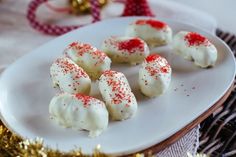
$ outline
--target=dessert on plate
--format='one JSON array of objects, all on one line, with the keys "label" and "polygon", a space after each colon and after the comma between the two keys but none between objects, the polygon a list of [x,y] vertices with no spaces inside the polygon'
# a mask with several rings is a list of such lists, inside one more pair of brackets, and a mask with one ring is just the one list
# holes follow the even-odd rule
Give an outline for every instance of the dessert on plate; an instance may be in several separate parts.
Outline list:
[{"label": "dessert on plate", "polygon": [[50,68],[50,74],[54,87],[59,87],[61,91],[70,93],[74,94],[78,93],[89,94],[91,86],[91,81],[89,77],[84,70],[71,60],[68,58],[62,57],[64,58],[59,58],[54,61]]},{"label": "dessert on plate", "polygon": [[64,55],[72,60],[81,67],[85,70],[92,80],[95,80],[99,78],[103,71],[108,70],[110,69],[111,61],[109,57],[103,52],[94,47],[89,44],[77,42],[73,42],[65,49],[64,54]]},{"label": "dessert on plate", "polygon": [[51,101],[49,105],[49,111],[51,118],[57,122],[62,126],[72,128],[76,130],[85,130],[89,131],[89,136],[91,137],[95,137],[99,135],[107,128],[109,119],[109,115],[105,105],[103,102],[95,98],[88,96],[80,94],[61,93],[61,94],[54,96]]},{"label": "dessert on plate", "polygon": [[122,63],[128,63],[136,65],[134,64],[142,63],[142,62],[147,55],[149,55],[149,49],[147,45],[142,39],[135,37],[118,37],[112,36],[104,41],[101,49],[111,58],[113,62]]},{"label": "dessert on plate", "polygon": [[173,41],[173,48],[176,54],[177,54],[183,57],[184,59],[189,60],[193,60],[194,63],[198,66],[205,68],[216,65],[215,64],[217,59],[217,50],[216,48],[207,38],[200,34],[194,32],[180,31],[174,36]]},{"label": "dessert on plate", "polygon": [[139,71],[139,85],[142,93],[147,96],[150,97],[155,97],[160,95],[166,92],[170,84],[171,80],[171,73],[172,71],[170,66],[165,58],[157,54],[152,54],[148,56],[143,63],[142,66]]},{"label": "dessert on plate", "polygon": [[103,73],[99,79],[99,89],[105,102],[108,109],[110,115],[113,120],[124,120],[130,118],[135,115],[135,114],[137,110],[137,102],[135,97],[131,90],[131,89],[127,80],[124,74],[123,73],[110,70],[108,70]]},{"label": "dessert on plate", "polygon": [[134,37],[138,37],[144,40],[148,45],[152,47],[165,45],[171,42],[172,38],[172,29],[165,23],[164,22],[152,19],[139,19],[129,25],[126,30],[126,35],[129,36]]}]

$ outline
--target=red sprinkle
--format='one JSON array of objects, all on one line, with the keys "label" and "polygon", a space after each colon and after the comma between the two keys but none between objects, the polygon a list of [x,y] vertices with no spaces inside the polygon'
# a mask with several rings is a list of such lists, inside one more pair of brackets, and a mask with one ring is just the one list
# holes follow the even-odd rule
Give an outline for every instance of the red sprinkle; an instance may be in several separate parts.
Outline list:
[{"label": "red sprinkle", "polygon": [[62,68],[62,71],[64,75],[68,73],[75,72],[76,74],[76,76],[74,77],[78,78],[83,77],[87,78],[88,76],[83,70],[83,69],[79,67],[75,64],[71,63],[65,58],[60,58],[56,60],[55,63]]},{"label": "red sprinkle", "polygon": [[127,41],[119,42],[118,46],[119,50],[126,50],[130,52],[130,53],[134,52],[132,50],[137,48],[139,49],[143,48],[143,44],[144,45],[142,41],[140,39],[136,38],[132,39],[131,39]]},{"label": "red sprinkle", "polygon": [[148,56],[147,55],[146,60],[147,62],[151,62],[156,60],[157,59],[161,57],[160,55],[156,54],[152,54]]},{"label": "red sprinkle", "polygon": [[166,24],[165,23],[160,21],[154,20],[148,19],[150,20],[138,20],[134,23],[138,25],[143,25],[147,24],[154,28],[160,30],[158,29],[162,29],[166,27],[168,25]]},{"label": "red sprinkle", "polygon": [[109,77],[107,76],[114,77],[112,76],[119,73],[116,71],[110,70],[106,70],[102,73],[103,75]]},{"label": "red sprinkle", "polygon": [[76,94],[75,97],[80,100],[83,101],[84,105],[83,103],[84,107],[88,107],[89,103],[91,99],[91,97],[86,95],[78,94]]},{"label": "red sprinkle", "polygon": [[77,45],[79,43],[77,42],[71,42],[73,43],[69,44],[69,47],[73,47]]},{"label": "red sprinkle", "polygon": [[[90,54],[94,60],[98,60],[97,61],[95,64],[96,67],[97,64],[104,63],[102,62],[106,59],[107,55],[103,52],[92,46],[90,44],[77,42],[72,42],[74,43],[71,43],[65,51],[64,54],[66,57],[71,59],[71,58],[68,54],[67,50],[69,49],[73,49],[75,50],[77,54],[75,54],[79,57],[84,55],[85,54]],[[85,61],[86,63],[86,60]]]},{"label": "red sprinkle", "polygon": [[204,36],[203,36],[199,34],[194,32],[191,32],[187,34],[184,39],[188,42],[189,46],[198,46],[203,44],[207,45],[208,43],[207,37],[206,39]]},{"label": "red sprinkle", "polygon": [[102,63],[103,59],[104,61],[107,56],[105,53],[99,50],[94,51],[92,54],[94,57],[98,57],[100,63],[101,61]]},{"label": "red sprinkle", "polygon": [[81,56],[85,53],[87,53],[95,51],[96,49],[89,44],[86,43],[75,42],[71,43],[68,47],[68,49],[71,49],[72,48],[76,50],[77,51],[77,55],[80,56]]},{"label": "red sprinkle", "polygon": [[155,76],[156,74],[160,74],[160,73],[164,74],[169,73],[171,68],[170,67],[170,66],[166,60],[164,60],[166,59],[157,54],[152,54],[146,57],[146,62],[151,64],[147,64],[145,67],[145,69],[149,72],[150,76]]},{"label": "red sprinkle", "polygon": [[123,75],[119,77],[118,75],[117,77],[118,72],[110,70],[105,70],[107,71],[103,72],[103,75],[107,77],[107,85],[111,87],[112,91],[113,93],[114,91],[114,96],[110,95],[112,98],[112,103],[117,105],[123,103],[121,102],[125,101],[129,102],[126,104],[130,105],[131,101],[131,97],[129,87],[130,89],[129,85],[126,84],[126,82],[122,81],[122,78],[126,76]]},{"label": "red sprinkle", "polygon": [[168,73],[169,69],[168,71],[169,67],[170,66],[164,66],[160,68],[161,72],[164,73]]},{"label": "red sprinkle", "polygon": [[146,66],[145,68],[150,74],[150,76],[153,76],[159,73],[159,69],[155,67],[150,66]]},{"label": "red sprinkle", "polygon": [[83,106],[86,107],[87,107],[91,104],[89,104],[90,100],[95,99],[93,97],[81,94],[75,94],[75,97],[83,102]]}]

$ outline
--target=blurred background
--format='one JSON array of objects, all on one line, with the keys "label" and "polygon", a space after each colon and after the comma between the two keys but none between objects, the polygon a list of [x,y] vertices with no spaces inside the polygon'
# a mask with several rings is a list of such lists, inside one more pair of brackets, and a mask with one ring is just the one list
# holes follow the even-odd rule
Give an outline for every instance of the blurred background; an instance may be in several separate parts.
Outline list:
[{"label": "blurred background", "polygon": [[[234,20],[234,19],[236,15],[236,11],[235,7],[236,5],[236,1],[234,0],[192,0],[171,0],[191,7],[206,12],[210,14],[215,18],[216,18],[218,25],[219,28],[229,31],[236,34],[236,20]],[[164,1],[166,0],[162,0]]]}]

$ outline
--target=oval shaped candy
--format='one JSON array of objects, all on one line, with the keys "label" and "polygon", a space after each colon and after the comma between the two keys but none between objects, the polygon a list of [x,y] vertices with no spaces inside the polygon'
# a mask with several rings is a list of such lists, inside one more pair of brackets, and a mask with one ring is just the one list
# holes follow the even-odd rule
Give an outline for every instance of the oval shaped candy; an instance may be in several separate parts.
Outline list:
[{"label": "oval shaped candy", "polygon": [[65,48],[64,55],[72,60],[81,67],[85,70],[92,80],[95,80],[99,78],[103,71],[108,70],[110,69],[111,61],[110,59],[105,53],[90,45],[85,43],[76,42],[72,42],[66,49]]},{"label": "oval shaped candy", "polygon": [[193,32],[180,31],[180,32],[175,35],[173,39],[173,48],[176,54],[177,54],[188,60],[193,60],[196,65],[202,67],[202,68],[206,68],[212,66],[214,66],[217,60],[217,50],[215,46],[205,37],[200,34]]},{"label": "oval shaped candy", "polygon": [[91,86],[91,81],[89,77],[84,70],[68,58],[64,58],[59,58],[51,65],[50,70],[50,75],[54,86],[60,86],[58,87],[62,90],[61,91],[70,93],[74,94],[78,93],[89,94]]},{"label": "oval shaped candy", "polygon": [[62,126],[72,128],[76,130],[85,130],[89,131],[89,136],[91,137],[95,137],[99,135],[107,128],[109,119],[109,115],[105,105],[103,102],[95,98],[88,96],[80,94],[78,94],[62,93],[58,95],[53,97],[49,105],[49,111],[51,118],[57,122]]},{"label": "oval shaped candy", "polygon": [[102,50],[111,58],[113,62],[122,63],[128,63],[136,65],[134,64],[142,63],[146,56],[150,54],[149,49],[147,45],[144,41],[139,38],[133,37],[114,37],[114,36],[105,40],[102,45]]},{"label": "oval shaped candy", "polygon": [[126,30],[126,35],[129,36],[134,37],[138,37],[144,40],[148,45],[152,47],[165,45],[171,42],[172,40],[172,29],[165,23],[164,22],[152,19],[139,19],[129,25]]},{"label": "oval shaped candy", "polygon": [[142,93],[147,96],[150,97],[155,97],[160,95],[166,92],[169,87],[171,80],[171,68],[166,59],[157,54],[150,54],[143,63],[141,68],[139,71],[139,85]]},{"label": "oval shaped candy", "polygon": [[99,89],[106,104],[110,115],[113,120],[124,120],[130,118],[135,115],[135,114],[137,110],[137,102],[135,97],[131,90],[131,89],[127,80],[124,74],[123,73],[110,70],[104,72],[101,76],[99,80]]}]

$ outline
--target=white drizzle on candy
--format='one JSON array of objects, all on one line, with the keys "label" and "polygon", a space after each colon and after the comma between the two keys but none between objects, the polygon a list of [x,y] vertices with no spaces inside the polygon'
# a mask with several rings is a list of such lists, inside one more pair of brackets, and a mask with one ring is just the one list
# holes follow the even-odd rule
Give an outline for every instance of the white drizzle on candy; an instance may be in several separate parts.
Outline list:
[{"label": "white drizzle on candy", "polygon": [[166,59],[162,57],[157,54],[153,54],[148,56],[142,65],[141,69],[139,71],[139,85],[142,93],[147,96],[149,97],[153,97],[158,96],[166,92],[170,84],[171,80],[171,68]]}]

